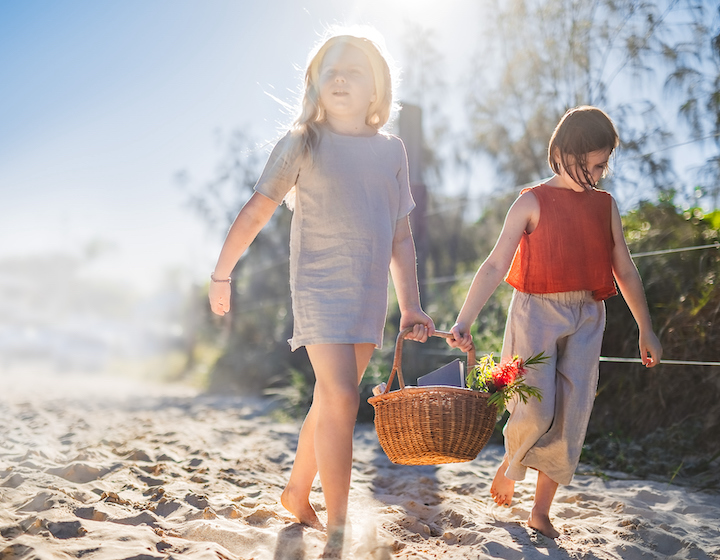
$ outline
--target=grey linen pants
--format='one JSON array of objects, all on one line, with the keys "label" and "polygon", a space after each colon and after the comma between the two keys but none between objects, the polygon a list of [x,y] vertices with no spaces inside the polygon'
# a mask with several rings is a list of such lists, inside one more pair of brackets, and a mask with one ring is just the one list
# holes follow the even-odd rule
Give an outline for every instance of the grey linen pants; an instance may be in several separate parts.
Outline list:
[{"label": "grey linen pants", "polygon": [[523,480],[528,467],[543,472],[557,483],[566,485],[570,483],[578,464],[597,388],[600,350],[605,326],[605,304],[594,300],[590,292],[583,291],[546,294],[528,294],[515,290],[509,309],[503,343],[502,360],[517,355],[525,359],[543,351],[549,358],[545,363],[527,368],[525,382],[542,390],[542,401],[532,398],[526,404],[516,399],[507,404],[510,416],[503,430],[508,468],[505,475],[512,480]]}]

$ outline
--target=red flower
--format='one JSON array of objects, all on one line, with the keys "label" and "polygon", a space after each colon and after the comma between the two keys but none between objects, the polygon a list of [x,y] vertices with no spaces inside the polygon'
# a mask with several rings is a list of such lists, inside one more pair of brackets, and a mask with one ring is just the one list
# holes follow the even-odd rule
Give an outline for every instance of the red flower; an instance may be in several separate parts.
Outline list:
[{"label": "red flower", "polygon": [[495,363],[491,354],[481,357],[467,377],[467,385],[469,389],[486,392],[490,395],[488,401],[491,405],[495,405],[500,416],[505,410],[507,403],[513,398],[518,397],[522,402],[527,403],[529,398],[534,397],[541,401],[542,395],[539,389],[528,385],[523,381],[528,367],[533,367],[538,364],[547,362],[548,358],[543,352],[526,359],[516,356],[499,364]]},{"label": "red flower", "polygon": [[511,359],[513,360],[503,362],[493,368],[491,373],[493,383],[496,389],[500,390],[514,382],[518,378],[523,376],[525,372],[521,361],[517,359]]}]

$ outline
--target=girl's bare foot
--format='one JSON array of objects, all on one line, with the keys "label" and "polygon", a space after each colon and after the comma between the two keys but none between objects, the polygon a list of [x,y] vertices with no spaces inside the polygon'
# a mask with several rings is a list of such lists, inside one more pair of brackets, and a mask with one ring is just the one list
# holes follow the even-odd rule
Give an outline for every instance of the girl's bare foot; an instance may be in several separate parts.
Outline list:
[{"label": "girl's bare foot", "polygon": [[530,516],[528,519],[527,523],[529,527],[535,529],[545,536],[554,539],[558,538],[560,534],[553,526],[548,515],[531,512]]},{"label": "girl's bare foot", "polygon": [[345,537],[344,527],[337,529],[328,528],[327,543],[320,558],[327,559],[340,560],[342,557],[343,548]]},{"label": "girl's bare foot", "polygon": [[508,478],[505,474],[508,467],[508,461],[505,457],[503,461],[498,469],[491,486],[490,492],[492,497],[497,505],[509,507],[511,504],[514,493],[514,489],[515,481]]},{"label": "girl's bare foot", "polygon": [[281,504],[292,514],[296,517],[299,522],[315,529],[322,531],[325,529],[307,498],[302,498],[295,496],[289,488],[285,488],[281,496]]}]

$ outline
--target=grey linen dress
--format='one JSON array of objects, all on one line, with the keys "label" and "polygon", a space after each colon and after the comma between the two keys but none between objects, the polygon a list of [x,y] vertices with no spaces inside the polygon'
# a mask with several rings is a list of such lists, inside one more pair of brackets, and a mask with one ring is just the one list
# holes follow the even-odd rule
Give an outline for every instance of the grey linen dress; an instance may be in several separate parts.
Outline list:
[{"label": "grey linen dress", "polygon": [[392,251],[392,242],[398,220],[407,216],[414,207],[409,185],[407,158],[403,143],[398,137],[379,133],[370,137],[346,136],[323,130],[311,165],[306,157],[292,157],[290,132],[276,145],[254,190],[280,204],[294,185],[296,191],[290,238],[290,281],[294,322],[293,335],[289,342],[293,351],[304,345],[332,343],[373,343],[380,348],[388,303],[388,274]]}]

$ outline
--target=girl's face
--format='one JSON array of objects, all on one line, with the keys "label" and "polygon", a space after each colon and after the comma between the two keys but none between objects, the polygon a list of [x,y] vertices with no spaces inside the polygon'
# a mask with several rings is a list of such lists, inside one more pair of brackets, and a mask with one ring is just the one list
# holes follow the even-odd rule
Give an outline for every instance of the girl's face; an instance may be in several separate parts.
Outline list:
[{"label": "girl's face", "polygon": [[[590,190],[596,186],[605,173],[608,167],[608,161],[612,150],[608,148],[606,149],[594,151],[587,154],[585,160],[585,168],[590,177],[586,177],[582,166],[578,164],[572,156],[568,156],[569,171],[560,164],[560,172],[558,175],[561,181],[563,187],[569,188],[577,192],[582,192],[586,190]],[[587,181],[591,180],[591,184]]]},{"label": "girl's face", "polygon": [[365,53],[355,46],[344,44],[339,44],[329,49],[324,57],[320,67],[319,80],[320,103],[327,113],[328,121],[333,125],[333,120],[348,122],[358,122],[364,125],[370,104],[376,99],[375,86],[371,65]]}]

